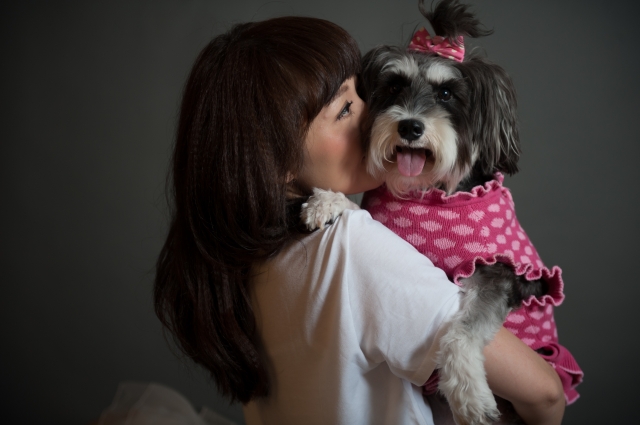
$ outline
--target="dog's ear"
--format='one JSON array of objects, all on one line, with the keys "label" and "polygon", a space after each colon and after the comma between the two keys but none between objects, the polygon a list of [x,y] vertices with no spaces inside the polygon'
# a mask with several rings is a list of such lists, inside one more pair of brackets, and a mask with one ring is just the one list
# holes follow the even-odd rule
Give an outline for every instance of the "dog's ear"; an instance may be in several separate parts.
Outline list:
[{"label": "dog's ear", "polygon": [[397,47],[383,45],[375,48],[366,53],[362,60],[362,70],[357,82],[356,90],[361,99],[366,103],[370,104],[375,93],[376,88],[384,66],[390,57],[397,54]]},{"label": "dog's ear", "polygon": [[462,73],[470,90],[470,103],[469,107],[472,129],[472,137],[479,149],[476,164],[481,166],[484,173],[492,174],[496,171],[513,174],[519,170],[517,164],[520,152],[517,117],[517,101],[515,88],[511,79],[503,68],[480,57],[473,57],[463,62],[455,65]]},{"label": "dog's ear", "polygon": [[460,4],[458,0],[443,0],[432,6],[430,11],[425,8],[424,4],[424,0],[421,0],[419,4],[420,11],[430,23],[433,28],[435,35],[447,38],[449,42],[454,42],[458,36],[475,38],[489,35],[494,32],[483,28],[481,23],[469,9],[469,5]]},{"label": "dog's ear", "polygon": [[[362,70],[357,80],[356,89],[359,96],[368,106],[367,112],[377,108],[383,100],[380,91],[380,81],[384,66],[388,63],[388,59],[397,54],[399,49],[395,47],[382,45],[375,48],[366,53],[362,60]],[[365,153],[369,151],[370,136],[375,114],[367,113],[365,117],[361,128],[364,136],[362,139],[362,148]]]}]

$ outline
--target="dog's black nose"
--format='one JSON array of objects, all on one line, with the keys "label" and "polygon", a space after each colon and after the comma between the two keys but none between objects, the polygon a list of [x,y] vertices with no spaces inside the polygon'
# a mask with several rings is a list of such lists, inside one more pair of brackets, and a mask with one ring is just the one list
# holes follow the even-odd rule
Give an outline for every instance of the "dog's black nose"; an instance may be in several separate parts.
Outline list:
[{"label": "dog's black nose", "polygon": [[423,135],[424,131],[424,125],[418,120],[409,119],[399,121],[398,126],[398,132],[401,137],[406,140],[410,142],[415,140],[419,138]]}]

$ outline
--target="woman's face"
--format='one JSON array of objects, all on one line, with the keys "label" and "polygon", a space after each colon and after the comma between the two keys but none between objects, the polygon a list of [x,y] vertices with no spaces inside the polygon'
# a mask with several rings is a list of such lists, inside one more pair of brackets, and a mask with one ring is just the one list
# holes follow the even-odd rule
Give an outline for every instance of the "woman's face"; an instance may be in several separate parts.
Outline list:
[{"label": "woman's face", "polygon": [[331,103],[325,106],[311,124],[305,141],[306,149],[303,168],[300,174],[296,177],[299,182],[308,187],[313,188],[329,189],[347,194],[358,193],[378,187],[383,182],[376,179],[367,173],[361,139],[361,125],[366,106],[356,93],[354,78],[350,78],[343,83],[337,95]]}]

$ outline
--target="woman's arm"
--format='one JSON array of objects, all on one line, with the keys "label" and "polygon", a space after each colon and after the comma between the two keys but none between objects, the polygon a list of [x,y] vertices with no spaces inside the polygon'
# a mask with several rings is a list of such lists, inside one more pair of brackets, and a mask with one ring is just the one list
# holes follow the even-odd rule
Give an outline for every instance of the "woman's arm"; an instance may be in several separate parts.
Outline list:
[{"label": "woman's arm", "polygon": [[565,407],[564,392],[558,375],[549,364],[509,331],[502,327],[498,332],[492,342],[484,348],[485,366],[489,386],[495,394],[511,402],[517,412],[528,425],[556,425],[561,423]]}]

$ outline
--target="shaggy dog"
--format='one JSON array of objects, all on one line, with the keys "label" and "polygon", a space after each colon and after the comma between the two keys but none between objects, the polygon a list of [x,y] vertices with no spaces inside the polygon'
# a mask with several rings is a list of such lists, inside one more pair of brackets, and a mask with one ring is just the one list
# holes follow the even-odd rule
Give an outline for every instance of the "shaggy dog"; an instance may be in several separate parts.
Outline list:
[{"label": "shaggy dog", "polygon": [[[486,424],[498,420],[500,413],[485,376],[483,349],[503,324],[555,367],[559,374],[569,402],[578,397],[573,387],[581,380],[582,372],[570,353],[557,343],[557,333],[552,311],[564,299],[560,268],[546,268],[517,220],[510,191],[502,185],[502,173],[515,174],[520,153],[517,124],[515,90],[510,78],[502,68],[478,56],[465,56],[463,38],[489,35],[467,8],[456,0],[443,0],[431,11],[421,10],[438,36],[431,36],[424,28],[416,32],[408,49],[382,45],[365,54],[358,91],[370,110],[364,126],[368,139],[368,172],[384,177],[385,185],[364,195],[362,204],[373,216],[413,245],[447,273],[450,279],[463,287],[462,307],[442,340],[438,361],[439,371],[425,384],[425,394],[437,411],[436,389],[445,397],[458,424]],[[309,228],[322,227],[353,204],[340,194],[314,189],[314,194],[303,208],[302,218]],[[517,415],[506,414],[503,423],[518,423]],[[502,403],[502,411],[509,412],[508,403]]]}]

